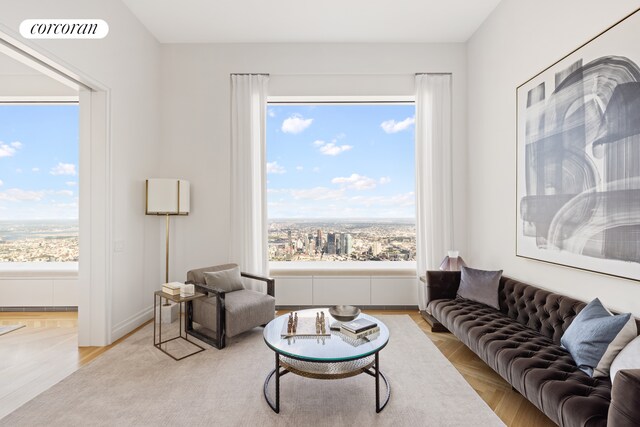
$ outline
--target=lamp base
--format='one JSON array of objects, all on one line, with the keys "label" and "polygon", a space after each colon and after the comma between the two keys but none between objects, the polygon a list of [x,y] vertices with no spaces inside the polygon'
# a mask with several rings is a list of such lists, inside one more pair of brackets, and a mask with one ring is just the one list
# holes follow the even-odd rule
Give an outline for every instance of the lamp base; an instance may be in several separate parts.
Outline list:
[{"label": "lamp base", "polygon": [[167,304],[163,301],[161,305],[157,306],[155,315],[156,323],[159,323],[161,318],[163,324],[170,324],[177,320],[179,315],[179,307],[177,303],[169,302]]}]

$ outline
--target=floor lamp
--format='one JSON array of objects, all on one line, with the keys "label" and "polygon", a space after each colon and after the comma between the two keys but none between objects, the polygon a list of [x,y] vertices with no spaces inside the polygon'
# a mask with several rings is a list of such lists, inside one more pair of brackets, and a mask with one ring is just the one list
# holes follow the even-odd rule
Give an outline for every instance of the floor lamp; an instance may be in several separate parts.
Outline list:
[{"label": "floor lamp", "polygon": [[[177,179],[148,179],[146,182],[146,215],[166,216],[166,222],[165,274],[165,283],[169,283],[169,247],[170,225],[170,217],[178,215],[188,215],[190,210],[189,181]],[[165,300],[164,306],[170,306],[169,300]]]}]

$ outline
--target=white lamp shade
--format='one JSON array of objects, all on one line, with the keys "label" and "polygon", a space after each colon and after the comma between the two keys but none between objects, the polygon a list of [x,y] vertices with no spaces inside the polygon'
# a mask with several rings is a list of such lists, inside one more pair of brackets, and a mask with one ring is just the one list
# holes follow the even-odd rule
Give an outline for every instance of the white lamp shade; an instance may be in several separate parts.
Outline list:
[{"label": "white lamp shade", "polygon": [[189,181],[174,179],[148,179],[146,182],[146,214],[151,215],[165,214],[178,215],[187,215],[190,211]]}]

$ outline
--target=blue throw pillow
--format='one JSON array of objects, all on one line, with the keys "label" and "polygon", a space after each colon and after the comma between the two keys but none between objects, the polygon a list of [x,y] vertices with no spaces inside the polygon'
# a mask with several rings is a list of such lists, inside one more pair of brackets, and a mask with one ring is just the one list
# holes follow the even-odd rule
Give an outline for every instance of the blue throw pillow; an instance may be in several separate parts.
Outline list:
[{"label": "blue throw pillow", "polygon": [[612,362],[616,355],[632,340],[638,335],[635,320],[630,313],[613,315],[603,306],[598,298],[592,301],[578,314],[562,336],[561,343],[569,352],[580,369],[592,377],[607,376]]}]

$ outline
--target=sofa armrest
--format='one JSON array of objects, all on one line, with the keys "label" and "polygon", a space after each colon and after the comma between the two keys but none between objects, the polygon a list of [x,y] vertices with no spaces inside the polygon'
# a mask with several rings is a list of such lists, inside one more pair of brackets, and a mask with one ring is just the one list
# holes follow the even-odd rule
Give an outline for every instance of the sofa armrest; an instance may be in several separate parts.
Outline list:
[{"label": "sofa armrest", "polygon": [[267,294],[273,297],[275,297],[275,279],[268,277],[260,276],[252,274],[242,272],[240,276],[255,280],[264,281],[267,285]]},{"label": "sofa armrest", "polygon": [[427,271],[426,275],[427,289],[427,304],[432,301],[438,299],[455,299],[460,283],[461,273],[458,271]]},{"label": "sofa armrest", "polygon": [[638,406],[637,398],[640,394],[640,369],[620,370],[614,378],[611,395],[611,402],[608,414],[608,421],[607,425],[611,427],[628,427],[640,425],[640,406]]}]

